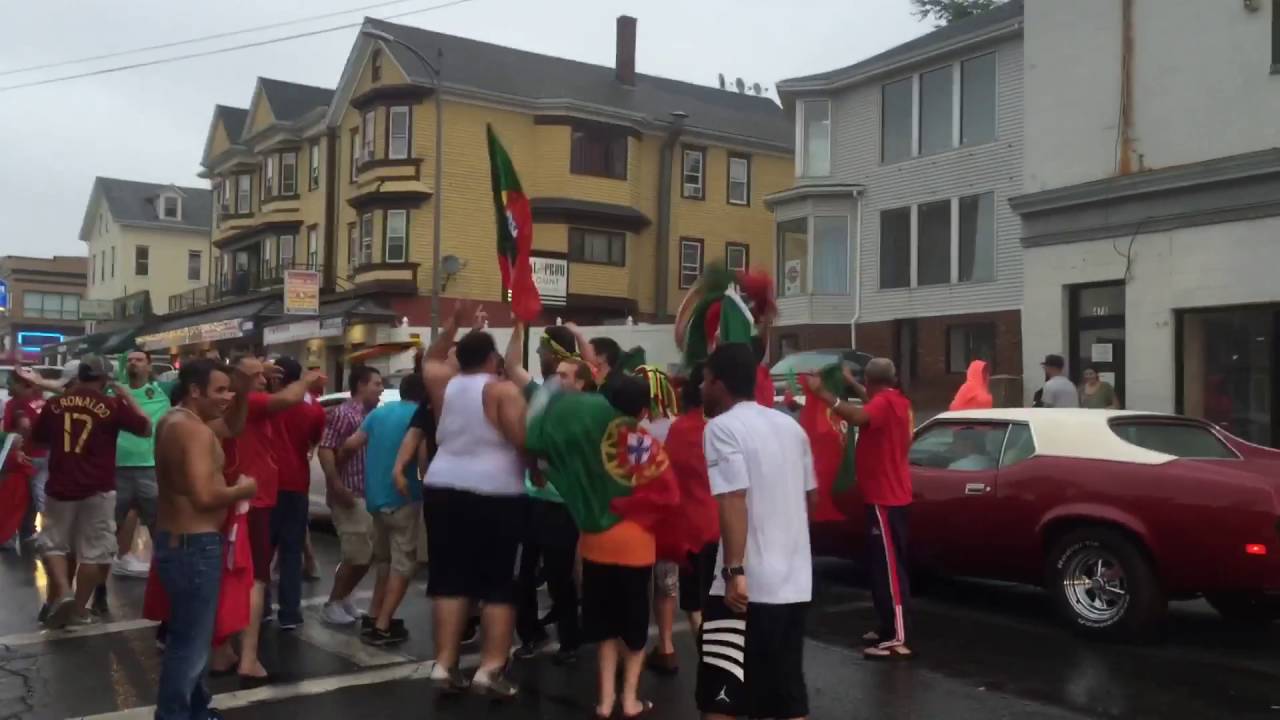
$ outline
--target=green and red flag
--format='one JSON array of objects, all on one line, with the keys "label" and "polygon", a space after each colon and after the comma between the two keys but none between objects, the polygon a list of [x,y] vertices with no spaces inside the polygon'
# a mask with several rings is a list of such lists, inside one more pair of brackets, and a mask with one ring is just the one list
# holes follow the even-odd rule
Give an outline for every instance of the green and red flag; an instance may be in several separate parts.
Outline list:
[{"label": "green and red flag", "polygon": [[559,392],[550,387],[541,389],[530,404],[526,448],[538,457],[542,476],[556,489],[581,531],[589,533],[604,532],[623,520],[634,521],[654,534],[659,558],[680,561],[697,548],[700,539],[691,537],[694,527],[683,514],[679,486],[662,443],[643,428],[635,418],[620,413],[602,396],[595,393]]},{"label": "green and red flag", "polygon": [[533,237],[533,223],[529,201],[524,193],[510,157],[491,126],[487,124],[486,129],[490,160],[491,182],[497,229],[497,255],[503,285],[510,293],[513,316],[527,323],[535,321],[541,312],[542,304],[532,275],[531,252]]},{"label": "green and red flag", "polygon": [[[854,457],[855,440],[848,423],[835,414],[831,408],[808,387],[807,377],[803,377],[801,383],[805,393],[805,403],[798,418],[799,423],[809,437],[818,487],[818,502],[813,514],[814,521],[840,521],[846,516],[839,508],[837,497],[853,490],[856,481]],[[833,364],[819,371],[818,375],[827,391],[838,396],[844,396],[845,382],[841,365]]]}]

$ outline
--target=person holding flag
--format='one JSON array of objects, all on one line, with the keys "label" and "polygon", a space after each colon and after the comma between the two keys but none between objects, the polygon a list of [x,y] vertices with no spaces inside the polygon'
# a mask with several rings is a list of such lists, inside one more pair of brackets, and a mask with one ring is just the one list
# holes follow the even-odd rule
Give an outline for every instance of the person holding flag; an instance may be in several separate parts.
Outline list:
[{"label": "person holding flag", "polygon": [[531,323],[541,314],[542,304],[532,276],[531,253],[533,237],[533,222],[529,200],[524,193],[510,157],[491,126],[485,125],[490,158],[491,182],[497,230],[497,256],[504,289],[510,290],[512,314],[524,323]]}]

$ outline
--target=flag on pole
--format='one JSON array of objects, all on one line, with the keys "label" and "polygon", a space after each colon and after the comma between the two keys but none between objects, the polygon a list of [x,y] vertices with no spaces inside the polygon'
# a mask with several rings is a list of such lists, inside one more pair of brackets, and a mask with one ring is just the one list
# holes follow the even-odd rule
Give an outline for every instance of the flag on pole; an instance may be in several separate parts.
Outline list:
[{"label": "flag on pole", "polygon": [[512,314],[518,319],[528,323],[535,321],[541,311],[541,300],[533,279],[530,255],[532,246],[533,226],[530,204],[523,191],[511,159],[491,127],[487,124],[486,128],[490,161],[491,181],[497,229],[497,257],[504,287],[511,292]]}]

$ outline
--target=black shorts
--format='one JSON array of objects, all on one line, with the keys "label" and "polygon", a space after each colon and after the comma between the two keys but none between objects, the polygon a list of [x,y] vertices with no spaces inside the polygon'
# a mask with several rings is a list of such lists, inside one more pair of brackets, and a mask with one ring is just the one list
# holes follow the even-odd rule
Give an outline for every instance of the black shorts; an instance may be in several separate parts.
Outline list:
[{"label": "black shorts", "polygon": [[582,630],[584,640],[591,644],[618,637],[633,652],[643,651],[647,645],[650,614],[652,567],[634,567],[598,564],[584,559],[582,567]]},{"label": "black shorts", "polygon": [[713,582],[719,547],[718,541],[704,546],[698,553],[690,553],[688,567],[681,567],[679,582],[679,608],[685,612],[699,612],[703,610]]},{"label": "black shorts", "polygon": [[792,718],[809,716],[809,705],[803,670],[803,652],[805,625],[808,603],[781,605],[749,604],[746,615],[733,613],[719,596],[708,596],[699,643],[701,657],[698,670],[696,697],[699,710],[704,713],[753,718]]},{"label": "black shorts", "polygon": [[448,488],[426,487],[423,493],[424,515],[426,525],[429,570],[427,594],[431,597],[460,597],[496,604],[513,604],[518,566],[518,552],[526,518],[525,498],[521,496],[490,496]]}]

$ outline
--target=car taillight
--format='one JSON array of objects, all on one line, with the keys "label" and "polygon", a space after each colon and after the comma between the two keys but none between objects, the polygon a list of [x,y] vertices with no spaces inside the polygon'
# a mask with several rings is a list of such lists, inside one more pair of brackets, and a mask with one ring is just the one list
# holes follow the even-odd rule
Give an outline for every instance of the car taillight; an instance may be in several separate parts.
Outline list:
[{"label": "car taillight", "polygon": [[1245,545],[1245,553],[1249,555],[1256,555],[1263,556],[1267,555],[1267,548],[1264,544],[1253,543]]}]

